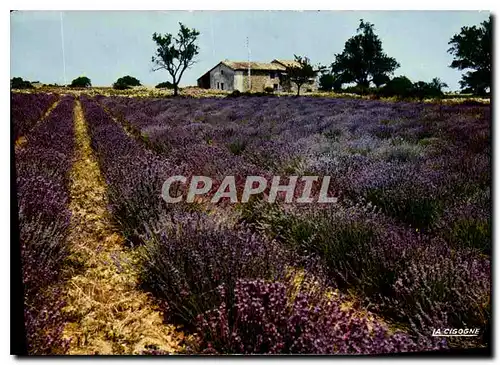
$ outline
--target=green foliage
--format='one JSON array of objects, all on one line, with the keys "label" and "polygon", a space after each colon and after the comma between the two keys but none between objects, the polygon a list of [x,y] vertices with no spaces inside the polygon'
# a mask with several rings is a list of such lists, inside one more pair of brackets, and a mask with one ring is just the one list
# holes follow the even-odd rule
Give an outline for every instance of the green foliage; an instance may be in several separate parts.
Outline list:
[{"label": "green foliage", "polygon": [[274,93],[274,88],[272,87],[265,87],[264,90],[265,92],[270,94]]},{"label": "green foliage", "polygon": [[386,84],[390,81],[390,77],[385,74],[375,74],[372,81],[374,83],[377,88],[378,88]]},{"label": "green foliage", "polygon": [[365,197],[372,204],[382,209],[384,213],[416,228],[421,229],[429,228],[434,221],[441,215],[443,208],[443,203],[435,197],[426,195],[408,194],[408,189],[397,190],[393,189],[372,189],[368,191]]},{"label": "green foliage", "polygon": [[195,63],[194,58],[199,52],[199,48],[195,43],[200,33],[195,29],[190,29],[179,22],[180,29],[176,37],[171,34],[159,34],[155,32],[152,37],[157,46],[155,53],[152,59],[154,66],[153,71],[157,71],[163,69],[167,71],[172,78],[172,82],[174,91],[174,96],[178,96],[178,85],[186,69],[190,67]]},{"label": "green foliage", "polygon": [[234,90],[228,95],[226,96],[231,98],[234,97],[238,97],[242,95],[242,93],[238,90]]},{"label": "green foliage", "polygon": [[403,99],[410,98],[417,98],[421,100],[425,98],[440,98],[444,96],[442,89],[448,87],[446,83],[441,82],[440,78],[435,78],[430,82],[419,81],[414,83],[405,76],[398,76],[387,82],[385,86],[376,91],[378,95],[390,97],[395,96]]},{"label": "green foliage", "polygon": [[84,88],[91,87],[91,81],[88,77],[82,76],[73,80],[70,85],[71,87]]},{"label": "green foliage", "polygon": [[248,91],[244,92],[240,92],[239,90],[233,90],[229,95],[228,93],[226,97],[230,98],[241,97],[275,97],[277,96],[273,93],[265,92],[252,92]]},{"label": "green foliage", "polygon": [[131,89],[131,86],[125,84],[120,82],[115,82],[113,85],[113,89],[118,90],[122,90]]},{"label": "green foliage", "polygon": [[360,85],[355,85],[357,86],[352,86],[346,87],[343,91],[347,93],[357,94],[360,95],[364,95],[375,94],[377,91],[377,89]]},{"label": "green foliage", "polygon": [[413,92],[413,83],[408,78],[404,76],[399,76],[401,77],[396,77],[391,80],[384,86],[380,92],[383,96],[398,96],[404,98],[411,97]]},{"label": "green foliage", "polygon": [[30,82],[19,77],[15,77],[11,79],[11,89],[26,89],[33,88],[33,86]]},{"label": "green foliage", "polygon": [[334,87],[335,81],[335,77],[331,74],[327,73],[320,75],[319,82],[319,89],[323,91],[331,91]]},{"label": "green foliage", "polygon": [[463,218],[456,221],[452,228],[447,231],[445,235],[451,243],[460,248],[475,248],[486,254],[491,254],[491,234],[492,234],[490,221],[487,219],[467,219]]},{"label": "green foliage", "polygon": [[155,86],[155,88],[161,88],[174,89],[174,85],[171,82],[167,81],[166,82],[162,82]]},{"label": "green foliage", "polygon": [[243,140],[236,140],[228,145],[228,149],[235,155],[241,155],[245,149],[247,145],[247,142]]},{"label": "green foliage", "polygon": [[314,70],[308,58],[294,55],[295,61],[299,64],[294,66],[290,66],[286,68],[286,74],[285,78],[291,82],[297,84],[297,96],[301,95],[300,94],[300,89],[302,85],[312,83],[312,81],[316,76],[319,70]]},{"label": "green foliage", "polygon": [[374,25],[361,19],[359,28],[357,30],[358,34],[347,40],[343,52],[335,55],[335,60],[331,65],[333,73],[340,75],[344,83],[356,82],[360,86],[369,87],[371,82],[375,82],[380,83],[384,76],[390,75],[401,65],[393,58],[389,57],[383,52],[382,43],[379,38],[374,32]]},{"label": "green foliage", "polygon": [[327,131],[324,132],[324,136],[327,138],[334,140],[338,140],[339,138],[342,134],[342,130],[337,128],[332,128]]},{"label": "green foliage", "polygon": [[413,95],[422,101],[424,98],[440,98],[444,96],[442,89],[448,87],[446,83],[441,82],[439,78],[434,78],[431,83],[427,83],[422,81],[416,82],[413,86]]},{"label": "green foliage", "polygon": [[114,90],[115,89],[120,90],[128,89],[133,86],[141,86],[141,84],[139,80],[133,77],[127,75],[118,79],[113,85]]},{"label": "green foliage", "polygon": [[482,22],[480,26],[462,27],[460,33],[454,35],[449,42],[451,46],[448,52],[454,56],[454,59],[450,66],[459,70],[464,70],[468,69],[474,71],[469,71],[464,74],[460,83],[463,92],[479,95],[484,95],[491,90],[491,83],[492,75],[491,71],[492,49],[492,16],[486,21]]},{"label": "green foliage", "polygon": [[[334,277],[337,284],[347,284],[351,282],[361,283],[360,277],[364,277],[364,282],[371,276],[372,268],[376,266],[376,262],[370,262],[367,246],[371,244],[375,238],[374,225],[370,223],[344,217],[331,212],[315,213],[303,215],[297,215],[284,212],[277,204],[270,204],[259,199],[255,199],[242,207],[242,219],[269,237],[281,241],[296,252],[303,256],[316,255],[322,258]],[[357,278],[349,277],[349,274],[361,276]],[[369,271],[368,275],[365,271]]]}]

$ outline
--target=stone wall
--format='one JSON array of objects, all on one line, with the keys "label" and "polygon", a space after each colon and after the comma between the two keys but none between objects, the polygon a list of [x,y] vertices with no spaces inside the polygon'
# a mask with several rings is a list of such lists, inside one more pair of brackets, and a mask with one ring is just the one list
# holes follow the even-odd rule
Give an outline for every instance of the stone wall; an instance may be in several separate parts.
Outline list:
[{"label": "stone wall", "polygon": [[[259,71],[251,70],[251,91],[256,92],[263,92],[266,87],[270,87],[273,88],[275,84],[279,86],[279,79],[276,74],[275,78],[271,79],[269,71]],[[244,91],[249,91],[249,79],[247,73],[243,73],[243,87]]]},{"label": "stone wall", "polygon": [[226,90],[230,91],[234,90],[234,72],[235,71],[223,64],[219,64],[218,66],[213,69],[210,73],[210,89]]}]

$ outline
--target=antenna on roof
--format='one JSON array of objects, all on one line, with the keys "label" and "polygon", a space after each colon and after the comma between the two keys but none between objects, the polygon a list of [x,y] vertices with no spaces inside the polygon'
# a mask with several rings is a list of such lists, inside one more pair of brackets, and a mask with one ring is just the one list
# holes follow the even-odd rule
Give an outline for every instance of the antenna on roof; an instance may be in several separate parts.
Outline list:
[{"label": "antenna on roof", "polygon": [[246,44],[248,52],[248,79],[249,91],[251,91],[251,64],[250,66],[251,52],[249,46],[249,38],[247,35],[246,40]]},{"label": "antenna on roof", "polygon": [[61,10],[60,14],[60,18],[61,36],[61,45],[62,49],[63,69],[63,74],[64,86],[66,86],[66,70],[65,55],[64,38],[63,19],[63,13]]}]

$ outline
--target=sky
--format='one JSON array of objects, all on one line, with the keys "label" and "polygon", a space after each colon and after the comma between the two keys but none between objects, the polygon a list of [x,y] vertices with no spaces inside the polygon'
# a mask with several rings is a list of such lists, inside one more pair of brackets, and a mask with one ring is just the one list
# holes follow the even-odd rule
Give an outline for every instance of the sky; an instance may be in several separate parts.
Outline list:
[{"label": "sky", "polygon": [[488,18],[489,12],[481,11],[219,11],[21,11],[11,13],[11,76],[44,83],[68,83],[75,78],[83,75],[90,78],[94,86],[109,86],[121,76],[130,75],[136,77],[145,85],[153,86],[170,78],[165,70],[153,72],[151,59],[156,48],[152,38],[153,32],[177,34],[180,22],[201,32],[197,42],[200,49],[194,65],[184,73],[180,86],[195,85],[198,78],[224,59],[243,61],[248,60],[247,36],[252,61],[269,62],[275,59],[293,59],[294,54],[307,56],[313,64],[331,65],[335,55],[342,52],[346,40],[355,34],[361,18],[372,23],[383,44],[384,52],[398,61],[401,67],[395,71],[395,76],[404,75],[415,81],[429,81],[436,76],[449,85],[449,90],[458,90],[461,72],[448,67],[453,58],[447,51],[449,39],[464,26],[476,25]]}]

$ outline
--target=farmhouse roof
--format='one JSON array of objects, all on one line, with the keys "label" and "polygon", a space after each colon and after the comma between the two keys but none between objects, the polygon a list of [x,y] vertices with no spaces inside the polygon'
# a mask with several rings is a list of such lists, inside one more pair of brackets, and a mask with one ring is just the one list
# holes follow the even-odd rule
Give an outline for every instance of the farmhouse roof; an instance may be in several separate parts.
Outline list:
[{"label": "farmhouse roof", "polygon": [[294,60],[284,60],[274,59],[272,62],[272,63],[279,64],[285,67],[299,67],[301,66],[299,62]]},{"label": "farmhouse roof", "polygon": [[280,70],[284,70],[284,66],[274,63],[251,62],[245,61],[235,61],[225,60],[221,62],[221,63],[234,70],[246,70],[250,67],[251,70],[264,70],[269,71]]}]

